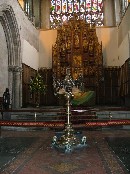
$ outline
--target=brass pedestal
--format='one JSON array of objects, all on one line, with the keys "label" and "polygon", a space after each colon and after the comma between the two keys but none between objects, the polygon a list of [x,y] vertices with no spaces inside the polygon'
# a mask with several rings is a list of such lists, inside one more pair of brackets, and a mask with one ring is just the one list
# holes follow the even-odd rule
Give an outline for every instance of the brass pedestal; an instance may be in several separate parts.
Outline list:
[{"label": "brass pedestal", "polygon": [[59,138],[56,136],[53,137],[52,145],[57,149],[63,151],[61,152],[69,153],[73,151],[75,149],[79,149],[85,147],[87,147],[86,141],[86,137],[84,136],[80,139],[81,138],[77,135],[76,134],[71,125],[72,124],[66,124],[66,126],[63,132],[63,136],[62,134],[60,138]]},{"label": "brass pedestal", "polygon": [[78,136],[72,127],[72,124],[70,122],[70,117],[71,113],[70,106],[71,93],[66,93],[65,95],[67,99],[67,123],[65,125],[65,129],[63,130],[63,134],[59,137],[55,135],[53,138],[52,142],[52,146],[56,148],[65,152],[66,153],[72,152],[75,148],[76,149],[82,148],[87,146],[86,140],[86,136],[84,136],[81,138]]}]

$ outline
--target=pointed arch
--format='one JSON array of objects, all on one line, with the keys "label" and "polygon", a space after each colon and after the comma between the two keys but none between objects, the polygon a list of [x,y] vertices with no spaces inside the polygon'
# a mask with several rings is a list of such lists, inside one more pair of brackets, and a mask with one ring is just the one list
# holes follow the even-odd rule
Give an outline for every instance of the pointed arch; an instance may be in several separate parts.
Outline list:
[{"label": "pointed arch", "polygon": [[17,108],[21,106],[21,85],[21,65],[22,67],[21,61],[22,63],[21,56],[21,43],[19,31],[18,25],[15,14],[12,7],[10,5],[6,4],[2,4],[0,7],[0,20],[1,24],[2,24],[6,39],[8,54],[8,83],[11,95],[12,101],[12,107],[13,107]]},{"label": "pointed arch", "polygon": [[0,9],[1,13],[0,14],[0,21],[3,27],[5,33],[7,45],[8,51],[8,58],[9,66],[15,65],[13,66],[20,66],[21,62],[20,57],[21,44],[19,30],[15,15],[12,7],[8,5],[4,4],[3,4]]}]

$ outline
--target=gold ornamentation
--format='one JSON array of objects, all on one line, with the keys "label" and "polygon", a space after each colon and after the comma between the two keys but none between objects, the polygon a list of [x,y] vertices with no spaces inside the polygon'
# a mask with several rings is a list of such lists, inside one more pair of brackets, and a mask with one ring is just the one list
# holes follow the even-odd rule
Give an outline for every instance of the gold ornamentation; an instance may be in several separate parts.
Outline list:
[{"label": "gold ornamentation", "polygon": [[74,55],[73,58],[73,62],[72,60],[73,67],[81,67],[82,65],[82,59],[81,55]]},{"label": "gold ornamentation", "polygon": [[84,38],[83,43],[83,48],[84,52],[87,52],[88,50],[88,46],[89,44],[87,40],[85,39],[87,38]]},{"label": "gold ornamentation", "polygon": [[75,79],[79,76],[80,72],[79,72],[82,68],[82,76],[84,77],[84,81],[86,86],[86,88],[93,85],[89,79],[93,76],[95,83],[95,87],[96,87],[103,74],[103,73],[102,69],[100,72],[99,67],[103,67],[102,50],[102,44],[99,44],[98,39],[96,34],[96,30],[95,25],[91,26],[83,20],[82,19],[78,19],[75,15],[74,18],[72,18],[64,25],[59,29],[57,31],[57,38],[55,46],[53,48],[52,59],[53,57],[53,70],[54,68],[57,73],[56,74],[56,78],[64,78],[64,68],[70,67],[72,77]]}]

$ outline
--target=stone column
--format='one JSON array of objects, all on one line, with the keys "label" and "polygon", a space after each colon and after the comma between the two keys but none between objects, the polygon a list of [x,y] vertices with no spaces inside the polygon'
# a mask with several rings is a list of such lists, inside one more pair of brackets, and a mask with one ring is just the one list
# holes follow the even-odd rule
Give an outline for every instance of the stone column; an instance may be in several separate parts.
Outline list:
[{"label": "stone column", "polygon": [[104,0],[104,25],[107,26],[115,26],[116,24],[115,20],[114,5],[114,0]]},{"label": "stone column", "polygon": [[41,29],[50,29],[50,13],[51,1],[49,0],[41,0]]},{"label": "stone column", "polygon": [[22,68],[18,66],[9,66],[9,85],[11,97],[11,102],[12,108],[20,108],[21,106],[21,98],[22,94],[21,87],[22,80],[21,76]]},{"label": "stone column", "polygon": [[20,91],[21,87],[21,74],[22,68],[21,67],[17,67],[17,65],[14,69],[13,76],[14,82],[13,89],[14,87],[13,93],[14,91],[14,103],[13,103],[15,108],[20,108],[21,106],[21,97],[20,93],[21,89]]},{"label": "stone column", "polygon": [[121,12],[122,18],[125,13],[125,5],[124,0],[121,0],[120,3],[121,8]]},{"label": "stone column", "polygon": [[119,24],[121,20],[120,8],[120,4],[119,0],[115,0],[114,3],[115,1],[115,15],[116,25],[120,25]]},{"label": "stone column", "polygon": [[8,84],[10,96],[10,102],[12,108],[13,94],[13,90],[12,92],[13,88],[13,70],[11,66],[9,66],[8,69]]}]

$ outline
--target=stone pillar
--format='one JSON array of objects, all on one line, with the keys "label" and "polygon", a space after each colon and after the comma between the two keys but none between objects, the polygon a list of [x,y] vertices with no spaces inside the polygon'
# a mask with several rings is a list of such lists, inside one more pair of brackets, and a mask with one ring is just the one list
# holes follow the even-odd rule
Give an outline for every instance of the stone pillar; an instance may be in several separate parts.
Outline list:
[{"label": "stone pillar", "polygon": [[120,12],[121,8],[120,10],[120,4],[119,0],[115,0],[114,3],[115,3],[114,7],[115,5],[115,15],[116,25],[120,25],[119,24],[121,20],[121,16]]},{"label": "stone pillar", "polygon": [[104,25],[107,26],[115,26],[116,24],[115,20],[114,5],[114,0],[104,0]]},{"label": "stone pillar", "polygon": [[125,13],[125,5],[124,0],[122,0],[120,1],[121,11],[121,12],[122,17]]},{"label": "stone pillar", "polygon": [[13,95],[13,91],[12,93],[13,87],[13,73],[12,68],[10,65],[8,68],[8,84],[10,96],[10,103],[12,108]]},{"label": "stone pillar", "polygon": [[21,76],[22,68],[17,66],[9,66],[9,79],[10,77],[9,81],[9,85],[11,96],[11,100],[12,108],[20,108],[21,106],[21,94],[22,96],[21,90],[22,92],[21,87],[21,82],[22,84],[21,80],[22,82]]},{"label": "stone pillar", "polygon": [[13,77],[14,81],[14,91],[13,89],[14,93],[14,107],[16,108],[20,108],[21,106],[21,100],[20,93],[21,89],[20,91],[21,83],[21,71],[22,69],[21,68],[16,66],[14,69]]},{"label": "stone pillar", "polygon": [[41,0],[41,29],[50,29],[50,13],[51,1],[49,0]]}]

